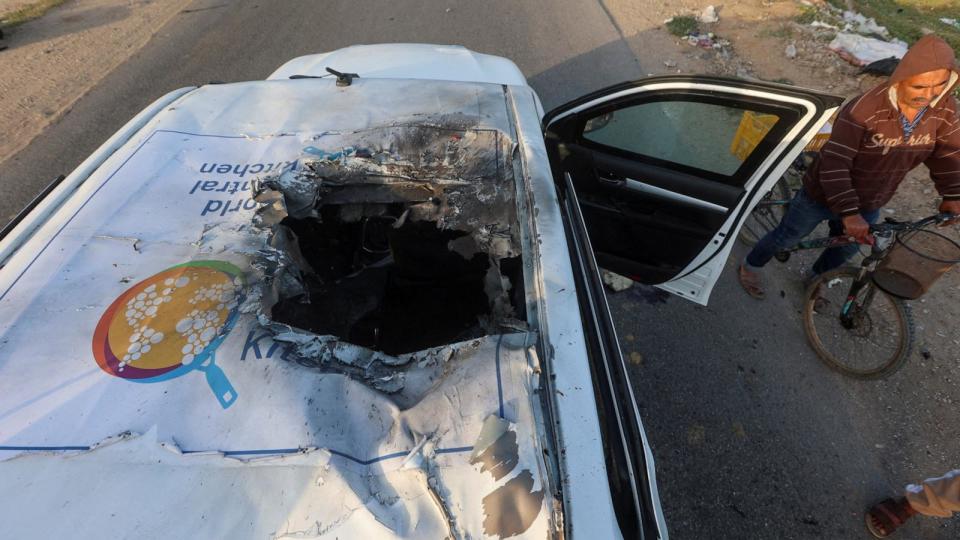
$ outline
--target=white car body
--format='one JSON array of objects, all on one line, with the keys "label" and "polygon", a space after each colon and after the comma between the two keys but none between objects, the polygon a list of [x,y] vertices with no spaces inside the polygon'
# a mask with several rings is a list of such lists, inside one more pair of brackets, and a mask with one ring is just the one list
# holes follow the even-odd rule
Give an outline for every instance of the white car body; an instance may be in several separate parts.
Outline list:
[{"label": "white car body", "polygon": [[[398,44],[362,46],[290,60],[264,81],[181,89],[162,97],[127,124],[44,199],[0,243],[0,377],[7,389],[0,397],[0,467],[3,529],[11,537],[96,537],[135,534],[140,537],[533,537],[618,538],[633,534],[666,539],[653,462],[601,293],[581,285],[597,272],[586,237],[570,227],[582,218],[571,192],[561,201],[542,129],[543,109],[513,62],[455,47]],[[470,118],[467,134],[496,132],[511,152],[496,155],[511,167],[522,254],[527,327],[393,357],[340,341],[322,340],[295,329],[282,335],[265,331],[254,264],[269,249],[262,232],[250,227],[257,205],[248,182],[257,175],[301,170],[307,150],[345,148],[355,134],[413,124],[425,113],[456,113]],[[114,336],[118,324],[148,322],[178,289],[217,270],[228,276],[217,291],[235,290],[216,308],[230,314],[219,328],[197,325],[207,337],[157,377],[128,378],[153,335],[137,330],[123,361]],[[751,178],[716,238],[734,235],[741,218],[787,166],[783,154],[799,150],[836,108],[816,108],[801,99],[749,88],[742,93],[798,104],[806,113]],[[704,304],[731,245],[717,240],[663,287]],[[623,443],[633,503],[615,498],[604,441],[615,447],[631,432],[636,446]],[[289,360],[308,346],[330,347],[336,370],[318,370]],[[405,367],[398,379],[337,371],[372,365]],[[486,462],[480,453],[512,432],[518,449]],[[596,97],[548,118],[548,125],[596,105]],[[341,87],[324,70],[328,67],[360,76]],[[669,80],[653,90],[698,86]],[[179,267],[166,284],[145,285]],[[598,397],[611,388],[615,397],[601,404]],[[618,93],[629,95],[652,90],[640,87]],[[731,91],[705,82],[709,91]]]}]

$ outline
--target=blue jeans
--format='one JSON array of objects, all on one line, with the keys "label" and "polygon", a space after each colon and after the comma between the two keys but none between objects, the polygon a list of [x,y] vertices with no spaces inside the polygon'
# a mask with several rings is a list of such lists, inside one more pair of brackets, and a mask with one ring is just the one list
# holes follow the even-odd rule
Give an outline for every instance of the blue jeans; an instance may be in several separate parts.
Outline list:
[{"label": "blue jeans", "polygon": [[[842,220],[826,207],[813,200],[802,188],[790,203],[786,214],[778,226],[762,238],[745,258],[749,266],[758,268],[764,266],[778,251],[794,247],[824,221],[828,221],[831,237],[843,234]],[[860,250],[857,244],[825,249],[812,267],[813,273],[820,274],[841,266]],[[880,209],[861,212],[861,216],[869,223],[875,223],[879,217]]]}]

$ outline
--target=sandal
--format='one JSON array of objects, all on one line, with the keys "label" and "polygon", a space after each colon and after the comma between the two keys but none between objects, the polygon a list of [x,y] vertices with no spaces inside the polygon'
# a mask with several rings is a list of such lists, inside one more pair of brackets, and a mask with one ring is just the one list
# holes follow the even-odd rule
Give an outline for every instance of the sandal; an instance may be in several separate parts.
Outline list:
[{"label": "sandal", "polygon": [[738,278],[741,285],[750,296],[756,299],[765,299],[765,293],[762,282],[761,276],[757,273],[749,271],[741,264],[738,270]]},{"label": "sandal", "polygon": [[876,504],[869,509],[865,515],[865,523],[868,530],[875,538],[885,538],[891,534],[913,515],[912,509],[907,501],[903,498],[896,500],[888,498]]}]

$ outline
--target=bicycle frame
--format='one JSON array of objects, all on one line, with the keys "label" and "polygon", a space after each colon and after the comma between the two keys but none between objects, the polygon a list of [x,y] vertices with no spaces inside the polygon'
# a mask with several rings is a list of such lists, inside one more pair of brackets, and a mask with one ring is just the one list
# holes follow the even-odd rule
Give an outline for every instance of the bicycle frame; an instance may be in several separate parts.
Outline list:
[{"label": "bicycle frame", "polygon": [[[866,287],[876,266],[888,253],[895,238],[895,231],[884,231],[875,233],[871,253],[861,263],[860,270],[857,277],[851,285],[845,301],[841,309],[840,320],[843,327],[849,329],[855,327],[853,318],[855,313],[853,309],[856,304],[856,300],[861,291]],[[875,293],[875,288],[870,288],[859,307],[869,308]],[[847,240],[836,245],[846,245],[857,242],[845,237],[833,237]]]},{"label": "bicycle frame", "polygon": [[[901,223],[889,219],[884,223],[870,226],[873,237],[871,252],[861,263],[860,271],[851,286],[841,310],[840,320],[843,327],[849,329],[854,328],[857,303],[857,298],[863,289],[868,286],[877,264],[885,258],[899,233],[919,229],[934,223],[944,223],[951,220],[955,216],[941,213],[913,223]],[[798,250],[838,247],[861,243],[851,236],[835,236],[802,241],[792,248],[778,252],[775,257],[781,261],[786,261],[791,253]],[[875,294],[875,288],[870,288],[859,307],[868,309]]]}]

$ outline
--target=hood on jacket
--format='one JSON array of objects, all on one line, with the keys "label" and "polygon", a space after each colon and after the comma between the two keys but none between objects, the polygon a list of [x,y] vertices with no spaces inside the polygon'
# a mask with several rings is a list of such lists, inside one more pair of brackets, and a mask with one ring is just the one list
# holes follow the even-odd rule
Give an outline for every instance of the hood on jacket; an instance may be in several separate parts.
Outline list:
[{"label": "hood on jacket", "polygon": [[957,64],[955,54],[949,44],[942,39],[932,34],[928,34],[917,41],[908,51],[902,59],[888,81],[890,101],[897,107],[897,83],[916,75],[941,69],[951,69],[950,79],[944,91],[929,104],[931,108],[936,107],[944,96],[949,94],[957,85],[960,80],[960,68]]}]

